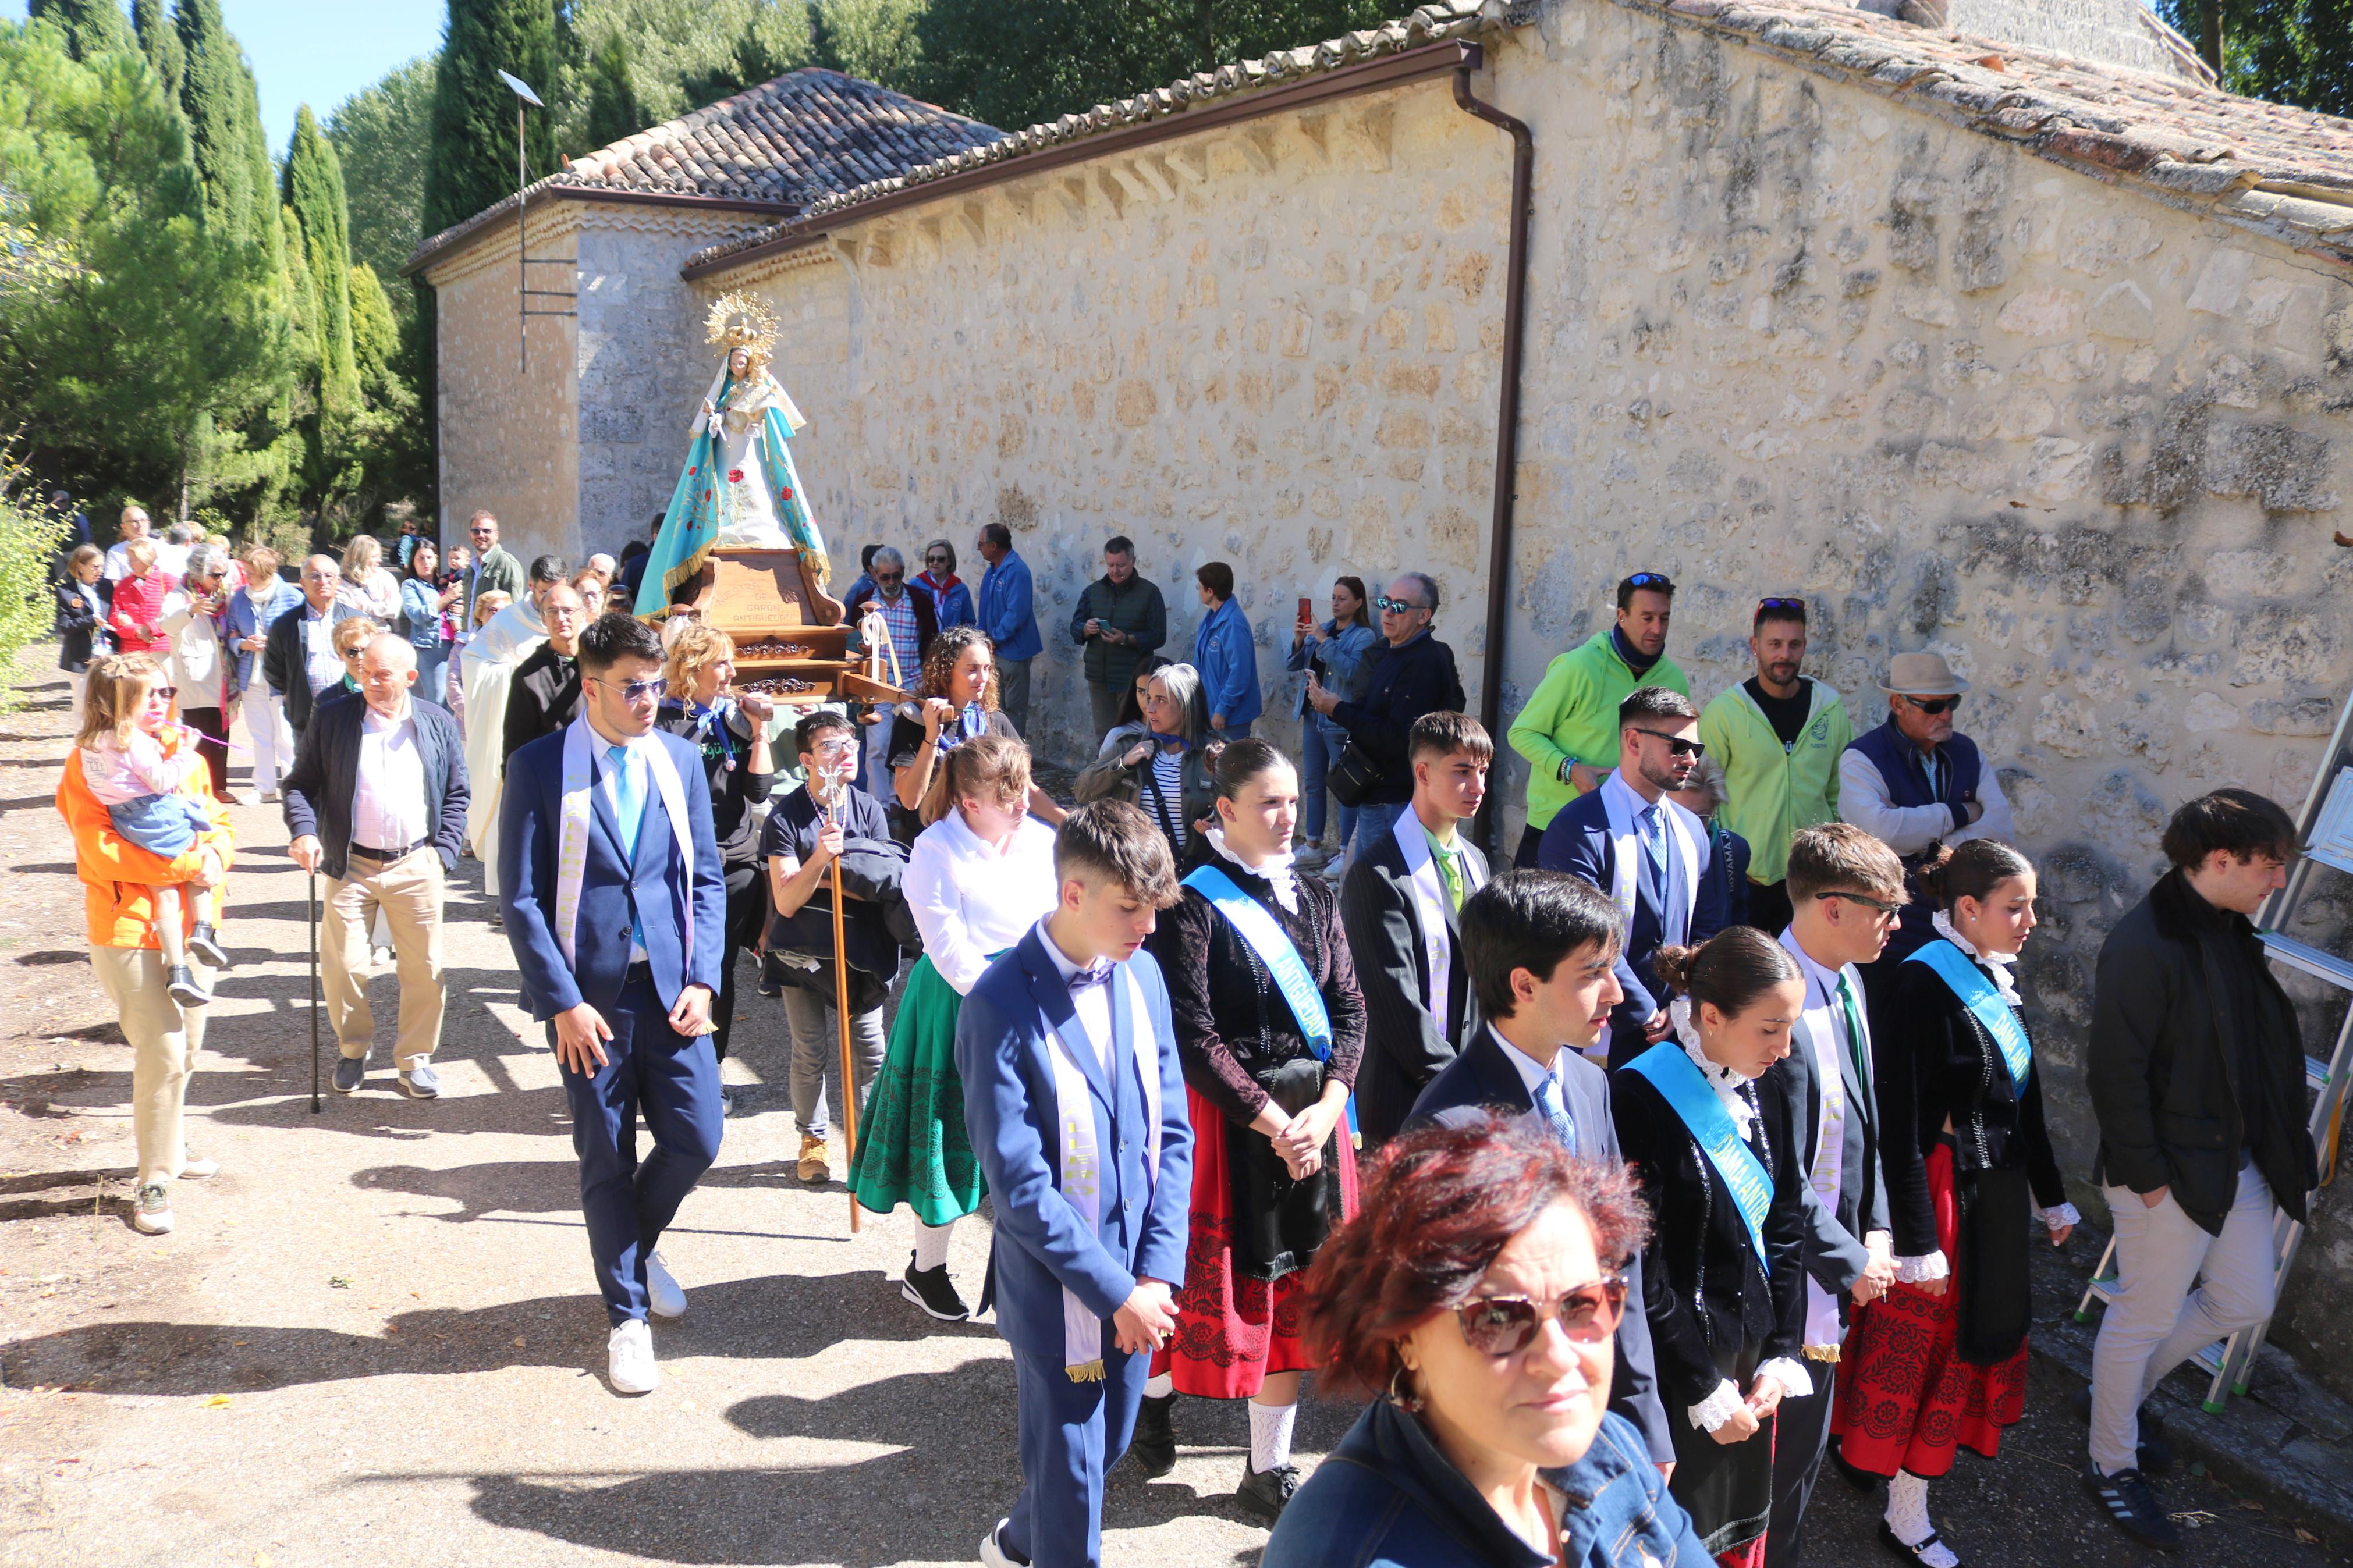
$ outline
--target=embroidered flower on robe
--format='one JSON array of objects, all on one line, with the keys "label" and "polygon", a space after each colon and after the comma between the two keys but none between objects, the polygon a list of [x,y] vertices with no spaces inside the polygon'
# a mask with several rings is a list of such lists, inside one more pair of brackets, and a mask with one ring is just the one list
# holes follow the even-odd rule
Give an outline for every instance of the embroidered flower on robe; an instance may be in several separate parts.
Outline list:
[{"label": "embroidered flower on robe", "polygon": [[744,470],[739,468],[729,470],[728,479],[731,483],[743,483],[744,477]]}]

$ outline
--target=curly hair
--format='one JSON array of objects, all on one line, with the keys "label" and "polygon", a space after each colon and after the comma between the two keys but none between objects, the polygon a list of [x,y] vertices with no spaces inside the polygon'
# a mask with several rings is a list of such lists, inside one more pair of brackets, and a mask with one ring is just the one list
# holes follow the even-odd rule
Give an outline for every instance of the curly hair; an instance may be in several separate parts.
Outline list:
[{"label": "curly hair", "polygon": [[689,622],[683,625],[670,643],[667,671],[667,696],[683,701],[690,699],[703,670],[722,660],[733,660],[735,647],[729,633],[699,622]]},{"label": "curly hair", "polygon": [[[976,647],[987,652],[994,669],[994,644],[977,626],[959,626],[944,629],[935,637],[923,657],[915,694],[918,700],[934,696],[946,699],[955,668],[966,650]],[[982,692],[981,704],[985,713],[998,710],[997,683],[992,679]]]},{"label": "curly hair", "polygon": [[1567,1205],[1582,1215],[1592,1230],[1597,1255],[1606,1268],[1619,1268],[1640,1250],[1651,1229],[1651,1218],[1623,1164],[1579,1159],[1515,1119],[1491,1113],[1469,1125],[1428,1127],[1406,1132],[1383,1148],[1364,1184],[1357,1211],[1321,1247],[1302,1287],[1301,1321],[1313,1363],[1324,1372],[1319,1389],[1348,1387],[1368,1395],[1390,1387],[1403,1370],[1396,1345],[1426,1321],[1467,1301],[1505,1246],[1554,1205]]}]

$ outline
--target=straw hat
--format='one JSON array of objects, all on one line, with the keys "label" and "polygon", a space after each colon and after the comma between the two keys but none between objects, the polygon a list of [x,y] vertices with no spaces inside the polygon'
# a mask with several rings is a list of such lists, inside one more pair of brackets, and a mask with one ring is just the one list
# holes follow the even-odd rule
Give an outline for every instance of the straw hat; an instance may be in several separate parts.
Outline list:
[{"label": "straw hat", "polygon": [[1928,697],[1963,694],[1970,689],[1970,684],[1954,674],[1944,657],[1932,651],[1895,655],[1891,661],[1889,677],[1878,684],[1888,694]]}]

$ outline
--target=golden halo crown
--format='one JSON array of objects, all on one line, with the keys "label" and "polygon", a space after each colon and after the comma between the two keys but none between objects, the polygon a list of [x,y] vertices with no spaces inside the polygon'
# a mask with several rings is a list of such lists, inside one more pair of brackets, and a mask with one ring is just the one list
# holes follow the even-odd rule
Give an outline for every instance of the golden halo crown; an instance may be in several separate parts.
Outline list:
[{"label": "golden halo crown", "polygon": [[745,350],[754,364],[770,360],[777,339],[779,323],[775,312],[753,293],[733,290],[713,301],[706,320],[706,342],[723,345],[731,352],[738,347]]}]

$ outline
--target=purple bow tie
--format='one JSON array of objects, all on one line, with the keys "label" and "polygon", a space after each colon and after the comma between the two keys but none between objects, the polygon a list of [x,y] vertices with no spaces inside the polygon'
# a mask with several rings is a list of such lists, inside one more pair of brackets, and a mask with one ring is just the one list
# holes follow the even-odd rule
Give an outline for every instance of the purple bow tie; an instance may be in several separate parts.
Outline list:
[{"label": "purple bow tie", "polygon": [[1071,994],[1075,995],[1093,987],[1107,984],[1111,977],[1113,966],[1107,961],[1099,962],[1076,972],[1067,981]]}]

